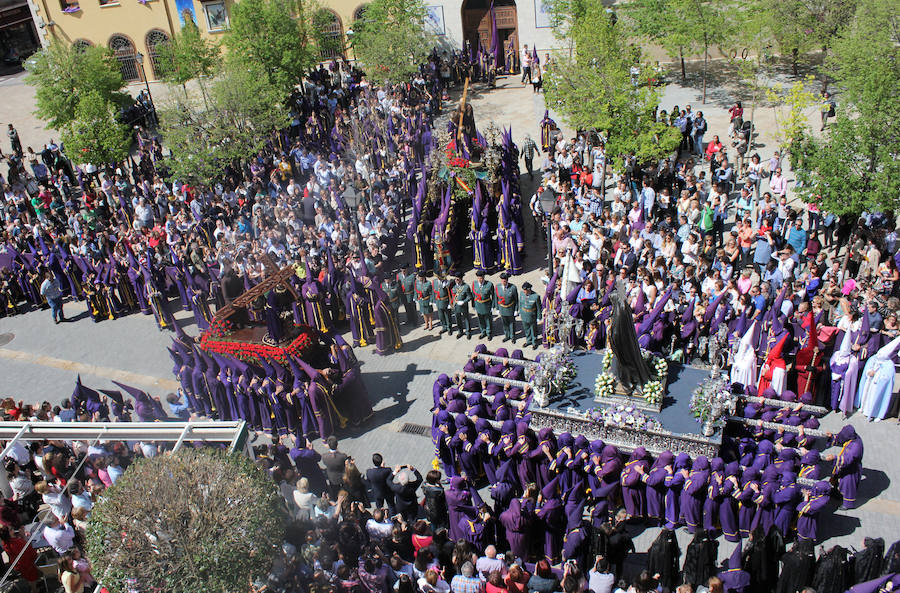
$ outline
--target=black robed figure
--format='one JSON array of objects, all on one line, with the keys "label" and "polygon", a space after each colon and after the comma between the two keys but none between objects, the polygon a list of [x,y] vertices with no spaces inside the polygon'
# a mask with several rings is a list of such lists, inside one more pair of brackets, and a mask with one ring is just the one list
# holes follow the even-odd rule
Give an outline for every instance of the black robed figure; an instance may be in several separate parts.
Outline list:
[{"label": "black robed figure", "polygon": [[613,361],[610,368],[613,374],[627,391],[631,392],[634,388],[642,386],[650,380],[650,370],[642,355],[635,328],[632,309],[627,301],[621,280],[616,290],[610,295],[613,308],[608,334],[608,343],[613,355]]}]

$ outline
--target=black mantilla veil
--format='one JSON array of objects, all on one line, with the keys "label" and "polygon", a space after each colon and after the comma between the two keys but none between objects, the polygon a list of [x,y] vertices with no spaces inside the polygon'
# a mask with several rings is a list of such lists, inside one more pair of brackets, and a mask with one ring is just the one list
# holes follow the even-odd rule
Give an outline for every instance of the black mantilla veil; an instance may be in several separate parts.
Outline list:
[{"label": "black mantilla veil", "polygon": [[651,373],[648,365],[642,356],[635,328],[632,309],[628,303],[622,283],[620,279],[616,290],[612,292],[611,299],[613,310],[610,320],[609,335],[609,345],[615,358],[611,369],[614,375],[622,384],[629,391],[650,381]]}]

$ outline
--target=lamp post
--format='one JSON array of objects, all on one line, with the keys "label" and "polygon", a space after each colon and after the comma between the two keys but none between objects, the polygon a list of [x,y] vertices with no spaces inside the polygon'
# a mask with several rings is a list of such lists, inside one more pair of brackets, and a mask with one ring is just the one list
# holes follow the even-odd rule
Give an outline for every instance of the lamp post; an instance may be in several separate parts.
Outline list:
[{"label": "lamp post", "polygon": [[548,269],[548,277],[552,278],[554,265],[552,248],[551,225],[551,215],[556,205],[556,195],[551,189],[547,188],[539,195],[539,200],[544,215],[545,229],[547,245]]},{"label": "lamp post", "polygon": [[147,93],[152,113],[151,120],[154,126],[156,125],[156,111],[155,106],[150,89],[143,63],[144,59],[144,55],[140,52],[137,52],[135,57],[137,63],[140,67],[141,76],[145,84],[145,89]]}]

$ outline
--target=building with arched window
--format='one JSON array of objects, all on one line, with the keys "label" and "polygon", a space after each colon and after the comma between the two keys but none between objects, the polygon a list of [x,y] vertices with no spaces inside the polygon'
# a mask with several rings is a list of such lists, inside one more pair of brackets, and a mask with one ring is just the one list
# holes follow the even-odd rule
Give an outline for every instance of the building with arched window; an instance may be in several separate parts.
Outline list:
[{"label": "building with arched window", "polygon": [[[41,28],[41,36],[66,42],[110,47],[117,58],[126,81],[140,81],[145,76],[151,79],[159,78],[158,49],[179,31],[187,19],[192,20],[203,35],[216,40],[229,28],[231,7],[236,0],[27,0]],[[426,0],[427,26],[436,34],[439,47],[447,49],[467,46],[477,50],[479,43],[486,51],[492,47],[494,23],[505,62],[510,62],[514,69],[519,63],[524,45],[544,51],[555,46],[550,20],[543,0],[494,0],[491,12],[491,0]],[[348,33],[352,33],[353,22],[365,17],[367,0],[324,0],[316,19],[316,32],[320,46],[320,59],[325,61],[348,55]],[[6,2],[23,0],[0,0],[0,10]]]}]

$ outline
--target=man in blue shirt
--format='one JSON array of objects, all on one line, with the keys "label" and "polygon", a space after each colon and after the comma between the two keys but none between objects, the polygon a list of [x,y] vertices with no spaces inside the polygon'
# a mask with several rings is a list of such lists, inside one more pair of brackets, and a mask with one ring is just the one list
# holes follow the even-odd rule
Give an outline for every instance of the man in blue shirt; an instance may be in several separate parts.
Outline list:
[{"label": "man in blue shirt", "polygon": [[808,234],[802,227],[802,219],[798,217],[795,221],[794,225],[788,229],[785,238],[787,243],[792,246],[797,254],[801,254],[806,249]]},{"label": "man in blue shirt", "polygon": [[771,260],[766,266],[766,271],[762,274],[763,281],[768,282],[774,291],[780,290],[784,280],[783,275],[781,271],[774,260]]},{"label": "man in blue shirt", "polygon": [[767,300],[765,296],[761,294],[760,287],[755,285],[750,288],[750,293],[755,310],[761,313],[766,309]]},{"label": "man in blue shirt", "polygon": [[691,225],[689,224],[685,215],[679,215],[679,226],[677,232],[677,240],[679,247],[685,242],[691,231]]},{"label": "man in blue shirt", "polygon": [[652,217],[652,211],[655,203],[656,195],[655,190],[651,187],[651,183],[650,179],[643,179],[643,188],[641,191],[641,204],[644,214],[644,219],[649,221]]},{"label": "man in blue shirt", "polygon": [[716,238],[718,247],[724,244],[724,229],[725,221],[728,215],[727,210],[727,204],[723,204],[717,196],[713,201],[713,232]]},{"label": "man in blue shirt", "polygon": [[775,243],[771,231],[767,231],[762,235],[758,235],[756,242],[753,262],[757,273],[761,276],[772,257],[773,250],[775,249]]},{"label": "man in blue shirt", "polygon": [[732,168],[726,157],[720,167],[716,170],[715,177],[717,183],[721,185],[726,195],[730,193],[734,175]]}]

